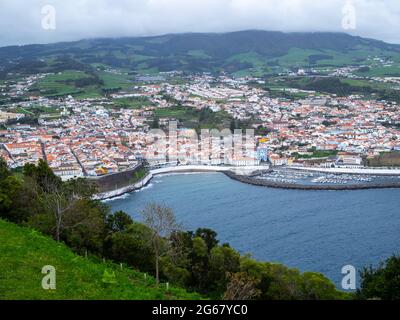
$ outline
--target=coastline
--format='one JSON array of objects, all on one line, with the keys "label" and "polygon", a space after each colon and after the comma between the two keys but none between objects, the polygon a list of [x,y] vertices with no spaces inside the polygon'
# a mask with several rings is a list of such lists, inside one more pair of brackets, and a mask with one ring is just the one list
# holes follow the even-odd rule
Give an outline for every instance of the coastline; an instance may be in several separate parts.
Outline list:
[{"label": "coastline", "polygon": [[107,200],[118,197],[123,195],[143,188],[148,185],[148,184],[154,176],[150,173],[143,178],[143,179],[136,183],[125,187],[120,188],[110,191],[99,193],[93,196],[94,201],[95,200]]},{"label": "coastline", "polygon": [[[119,188],[109,191],[101,192],[95,195],[92,199],[99,200],[107,200],[124,195],[124,194],[139,190],[147,186],[150,182],[154,176],[159,175],[173,173],[179,174],[180,173],[198,173],[217,172],[224,173],[230,171],[235,171],[240,174],[250,174],[260,170],[263,167],[257,166],[240,167],[220,166],[189,165],[183,166],[168,167],[150,170],[148,174],[141,180],[133,184]],[[268,166],[264,171],[269,170]]]},{"label": "coastline", "polygon": [[[397,183],[381,183],[377,184],[371,183],[339,185],[309,185],[289,183],[274,182],[256,178],[259,173],[273,170],[273,168],[256,166],[252,167],[207,166],[200,166],[191,165],[185,166],[168,167],[151,170],[143,179],[134,184],[108,191],[96,194],[93,198],[97,200],[107,200],[121,196],[141,189],[147,186],[153,178],[155,176],[164,174],[203,173],[211,172],[222,173],[228,177],[239,182],[259,186],[273,188],[299,190],[315,190],[326,191],[331,190],[335,191],[354,190],[381,189],[396,188],[400,188],[400,181]],[[352,174],[356,175],[360,174],[379,175],[385,176],[385,175],[400,175],[400,170],[390,170],[382,171],[379,169],[358,169],[336,168],[336,170],[321,168],[310,168],[290,167],[289,169],[327,173],[346,174]],[[393,171],[392,174],[386,171]]]}]

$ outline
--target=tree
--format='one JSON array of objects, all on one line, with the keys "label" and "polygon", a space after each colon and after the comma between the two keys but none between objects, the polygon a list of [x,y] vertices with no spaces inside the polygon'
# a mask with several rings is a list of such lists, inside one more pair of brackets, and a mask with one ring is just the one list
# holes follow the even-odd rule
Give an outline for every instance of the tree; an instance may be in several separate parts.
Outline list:
[{"label": "tree", "polygon": [[56,176],[48,165],[44,160],[40,159],[37,165],[29,163],[24,166],[23,170],[24,176],[30,178],[35,182],[42,192],[49,192],[62,185],[62,180]]},{"label": "tree", "polygon": [[8,168],[6,162],[0,156],[0,216],[1,216],[14,222],[20,222],[19,219],[14,219],[10,212],[14,203],[14,198],[15,200],[17,194],[21,188],[21,184],[19,180],[14,176],[12,174]]},{"label": "tree", "polygon": [[223,296],[223,300],[250,300],[255,298],[260,295],[260,290],[257,289],[257,286],[260,280],[251,277],[247,274],[243,272],[239,272],[235,273],[228,273],[229,282],[226,291]]},{"label": "tree", "polygon": [[134,223],[126,227],[125,231],[119,231],[111,233],[106,239],[104,245],[104,253],[107,257],[116,261],[125,263],[144,272],[154,273],[154,251],[151,245],[149,245],[149,239],[151,239],[153,232],[145,225],[138,223]]},{"label": "tree", "polygon": [[77,251],[82,253],[87,250],[99,253],[103,251],[103,244],[105,236],[106,225],[105,218],[108,215],[109,207],[101,203],[85,199],[76,200],[76,201],[73,207],[65,215],[63,219],[63,226],[61,236],[66,243]]},{"label": "tree", "polygon": [[392,256],[379,266],[376,268],[371,267],[363,269],[360,274],[361,278],[361,284],[356,293],[356,297],[360,299],[372,299],[395,300],[400,299],[400,256]]},{"label": "tree", "polygon": [[151,123],[150,127],[152,128],[150,129],[156,129],[160,128],[160,124],[159,119],[158,117],[155,117]]},{"label": "tree", "polygon": [[228,246],[217,246],[212,249],[210,253],[209,278],[210,287],[215,291],[218,296],[222,295],[227,285],[228,280],[227,275],[229,273],[235,273],[240,271],[240,254],[230,247]]},{"label": "tree", "polygon": [[154,203],[149,203],[146,207],[142,212],[143,217],[145,225],[151,229],[152,233],[151,238],[151,242],[155,255],[156,283],[159,284],[159,267],[160,257],[167,252],[163,245],[163,238],[169,238],[171,235],[173,233],[180,229],[179,225],[176,221],[174,214],[171,208],[161,205]]},{"label": "tree", "polygon": [[334,284],[322,274],[313,272],[304,272],[302,279],[302,299],[311,300],[332,300],[337,298],[337,292]]},{"label": "tree", "polygon": [[207,245],[205,241],[199,236],[195,236],[193,239],[192,251],[191,256],[191,266],[192,272],[193,284],[192,284],[195,289],[200,291],[204,293],[208,293],[210,285],[209,280],[209,253]]},{"label": "tree", "polygon": [[195,233],[195,237],[199,237],[203,239],[207,245],[208,251],[211,251],[212,248],[218,245],[219,241],[217,239],[217,233],[214,231],[210,229],[206,228],[198,228]]},{"label": "tree", "polygon": [[24,172],[26,179],[30,180],[32,190],[37,202],[39,203],[44,212],[32,218],[32,223],[46,221],[46,224],[53,224],[52,230],[56,240],[60,241],[62,232],[66,230],[70,231],[75,228],[81,227],[86,225],[90,229],[99,224],[97,220],[99,216],[88,214],[81,214],[86,212],[91,212],[92,206],[91,198],[97,189],[85,179],[76,179],[65,182],[55,175],[51,169],[45,161],[41,160],[37,165],[29,164],[25,165]]},{"label": "tree", "polygon": [[190,287],[191,273],[192,265],[192,261],[190,257],[193,249],[193,232],[176,231],[172,233],[169,239],[169,243],[170,247],[168,251],[168,255],[162,258],[160,263],[162,272],[167,278],[170,282],[178,285],[184,287]]},{"label": "tree", "polygon": [[62,231],[66,226],[64,222],[66,215],[73,210],[80,198],[79,195],[69,188],[64,184],[56,185],[58,184],[45,184],[45,189],[48,191],[38,194],[39,200],[48,213],[52,214],[54,217],[54,221],[55,237],[57,241],[60,241],[60,236]]},{"label": "tree", "polygon": [[107,229],[111,232],[122,232],[126,231],[129,226],[133,224],[133,220],[132,219],[129,215],[122,211],[118,211],[113,214],[109,215],[107,218]]},{"label": "tree", "polygon": [[236,128],[236,124],[235,119],[232,119],[230,123],[230,131],[233,133]]}]

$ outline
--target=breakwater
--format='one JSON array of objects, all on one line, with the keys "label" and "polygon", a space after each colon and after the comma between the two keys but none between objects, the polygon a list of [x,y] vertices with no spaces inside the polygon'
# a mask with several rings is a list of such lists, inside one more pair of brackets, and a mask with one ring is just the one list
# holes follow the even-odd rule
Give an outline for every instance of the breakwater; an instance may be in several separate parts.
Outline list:
[{"label": "breakwater", "polygon": [[400,188],[400,182],[367,183],[357,184],[335,185],[310,185],[290,183],[270,181],[262,179],[258,179],[255,175],[247,176],[243,175],[239,175],[235,173],[230,171],[226,171],[225,174],[232,179],[236,180],[243,183],[259,186],[274,188],[286,189],[305,190],[338,190],[336,191],[345,190],[356,190],[379,189],[396,188]]}]

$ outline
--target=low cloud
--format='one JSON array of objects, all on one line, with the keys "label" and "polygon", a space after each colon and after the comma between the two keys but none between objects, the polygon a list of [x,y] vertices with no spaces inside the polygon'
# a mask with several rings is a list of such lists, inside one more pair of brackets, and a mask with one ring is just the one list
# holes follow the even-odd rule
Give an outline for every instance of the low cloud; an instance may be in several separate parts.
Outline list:
[{"label": "low cloud", "polygon": [[[41,43],[76,40],[84,38],[134,36],[189,32],[224,32],[251,29],[290,31],[341,31],[365,37],[373,38],[400,44],[400,0],[328,0],[324,1],[306,0],[113,0],[31,0],[27,1],[17,0],[0,0],[0,46],[16,44]],[[56,10],[56,30],[46,30],[42,28],[43,15],[41,11],[44,5],[52,5]],[[346,30],[342,29],[343,7],[346,3],[354,6],[356,15],[356,29]]]}]

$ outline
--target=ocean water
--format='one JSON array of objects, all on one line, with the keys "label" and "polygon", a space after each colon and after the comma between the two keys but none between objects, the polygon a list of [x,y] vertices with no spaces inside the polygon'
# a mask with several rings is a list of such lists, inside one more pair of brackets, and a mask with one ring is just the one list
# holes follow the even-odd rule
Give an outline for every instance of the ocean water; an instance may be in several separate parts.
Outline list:
[{"label": "ocean water", "polygon": [[114,210],[123,210],[128,213],[135,219],[140,220],[140,212],[146,204],[153,201],[163,203],[173,208],[177,218],[187,230],[193,230],[199,227],[207,227],[216,231],[221,243],[228,242],[241,253],[249,253],[258,260],[277,262],[305,271],[321,272],[333,281],[339,287],[342,279],[341,268],[349,264],[359,269],[365,266],[376,265],[392,254],[400,254],[400,189],[390,189],[347,191],[310,191],[275,189],[248,185],[232,180],[221,173],[201,173],[157,176],[145,189],[108,201]]}]

